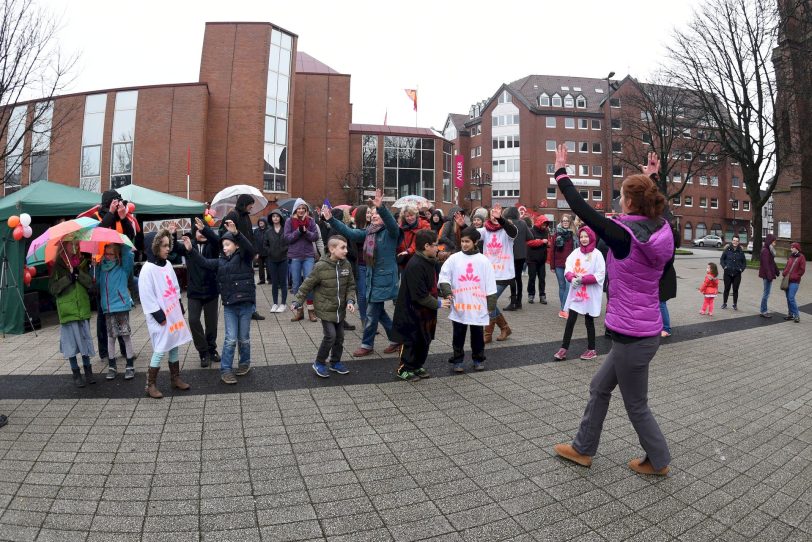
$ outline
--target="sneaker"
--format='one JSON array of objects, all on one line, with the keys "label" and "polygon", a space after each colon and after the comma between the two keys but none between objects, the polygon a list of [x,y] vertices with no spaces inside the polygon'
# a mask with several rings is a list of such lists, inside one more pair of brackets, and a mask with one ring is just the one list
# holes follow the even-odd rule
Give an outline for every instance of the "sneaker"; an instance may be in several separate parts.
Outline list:
[{"label": "sneaker", "polygon": [[398,369],[397,374],[398,378],[402,380],[407,381],[419,380],[419,378],[414,372],[404,369]]},{"label": "sneaker", "polygon": [[562,361],[566,359],[567,349],[561,348],[554,355],[554,360],[558,361]]},{"label": "sneaker", "polygon": [[732,307],[734,311],[735,311],[739,310],[737,308],[737,304],[733,304]]},{"label": "sneaker", "polygon": [[222,374],[221,375],[221,381],[226,384],[229,385],[233,385],[238,383],[238,382],[233,372],[229,371]]},{"label": "sneaker", "polygon": [[328,367],[330,371],[335,372],[342,375],[348,374],[350,372],[348,368],[340,361],[335,361],[330,363]]},{"label": "sneaker", "polygon": [[767,319],[773,318],[771,317],[773,316],[769,313],[765,312],[764,313],[760,313],[760,317]]},{"label": "sneaker", "polygon": [[580,357],[581,360],[592,360],[596,358],[597,354],[595,350],[586,350]]},{"label": "sneaker", "polygon": [[210,366],[210,359],[208,354],[205,354],[200,356],[200,364],[201,368],[206,368]]},{"label": "sneaker", "polygon": [[482,361],[478,361],[474,360],[473,363],[473,370],[476,371],[484,371],[485,369],[485,363]]},{"label": "sneaker", "polygon": [[568,313],[569,312],[561,310],[563,311],[559,311],[558,316],[560,318],[567,319],[568,317]]},{"label": "sneaker", "polygon": [[547,300],[546,295],[541,295],[540,299],[540,303],[545,305],[547,304]]},{"label": "sneaker", "polygon": [[666,338],[671,336],[671,333],[667,331],[663,330],[662,332],[661,330],[661,336],[662,338]]},{"label": "sneaker", "polygon": [[281,313],[285,312],[286,308],[286,306],[285,304],[281,304],[277,306],[277,310],[276,311],[277,313]]},{"label": "sneaker", "polygon": [[112,366],[108,366],[107,372],[106,375],[106,380],[113,380],[115,379],[117,375],[117,371],[116,367]]},{"label": "sneaker", "polygon": [[133,379],[135,375],[135,371],[134,367],[130,366],[129,366],[125,368],[124,380],[129,380]]},{"label": "sneaker", "polygon": [[261,315],[257,312],[256,311],[252,314],[251,319],[254,320],[259,320],[257,321],[265,320],[265,317]]},{"label": "sneaker", "polygon": [[791,315],[788,315],[783,318],[785,321],[794,320],[794,316],[790,314]]},{"label": "sneaker", "polygon": [[324,363],[314,362],[312,366],[313,370],[319,377],[324,378],[329,378],[329,372],[327,367]]},{"label": "sneaker", "polygon": [[455,373],[464,373],[464,371],[463,362],[458,362],[453,364],[452,371]]},{"label": "sneaker", "polygon": [[248,364],[239,364],[237,370],[236,368],[235,375],[238,376],[243,376],[247,374],[250,370],[252,365]]},{"label": "sneaker", "polygon": [[714,313],[710,312],[709,311],[708,316],[713,316],[713,314]]},{"label": "sneaker", "polygon": [[278,309],[278,305],[277,304],[273,304],[270,310],[271,313],[276,313]]},{"label": "sneaker", "polygon": [[528,296],[528,302],[529,304],[533,304],[535,303],[534,298],[534,296]]},{"label": "sneaker", "polygon": [[794,318],[794,322],[796,323],[800,323],[800,319],[799,316],[795,316]]},{"label": "sneaker", "polygon": [[427,379],[431,377],[430,373],[424,368],[415,369],[414,374],[417,376],[422,379]]},{"label": "sneaker", "polygon": [[699,313],[700,315],[704,315],[706,314],[705,311],[700,311]]},{"label": "sneaker", "polygon": [[727,304],[725,303],[723,303],[721,307],[723,309],[727,309]]},{"label": "sneaker", "polygon": [[212,350],[214,351],[210,352],[209,356],[211,363],[220,363],[221,359],[219,354],[216,350]]}]

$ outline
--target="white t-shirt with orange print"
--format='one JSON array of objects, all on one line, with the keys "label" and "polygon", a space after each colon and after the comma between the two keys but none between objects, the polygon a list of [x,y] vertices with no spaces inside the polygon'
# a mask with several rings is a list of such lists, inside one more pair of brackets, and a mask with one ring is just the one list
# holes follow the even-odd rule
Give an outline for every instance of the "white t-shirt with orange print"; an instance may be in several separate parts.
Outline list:
[{"label": "white t-shirt with orange print", "polygon": [[566,258],[565,273],[571,272],[576,275],[593,275],[597,282],[592,284],[581,284],[578,288],[574,288],[570,282],[567,298],[564,307],[565,311],[573,310],[580,314],[588,314],[593,317],[597,317],[601,314],[602,304],[603,284],[605,277],[605,262],[601,252],[595,249],[585,255],[578,247]]},{"label": "white t-shirt with orange print", "polygon": [[461,252],[457,252],[450,256],[442,266],[438,280],[438,284],[446,283],[451,285],[453,298],[449,318],[453,321],[468,325],[487,326],[490,320],[487,304],[487,296],[496,293],[496,280],[492,264],[485,256],[479,253],[471,255]]}]

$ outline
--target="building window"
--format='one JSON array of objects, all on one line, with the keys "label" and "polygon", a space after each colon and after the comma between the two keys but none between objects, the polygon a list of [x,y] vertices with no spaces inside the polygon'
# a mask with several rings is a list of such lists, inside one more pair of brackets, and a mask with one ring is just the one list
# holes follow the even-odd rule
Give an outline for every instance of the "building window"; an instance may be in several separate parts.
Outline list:
[{"label": "building window", "polygon": [[384,197],[394,199],[407,195],[419,195],[434,202],[434,140],[430,138],[422,138],[391,136],[384,136]]},{"label": "building window", "polygon": [[744,201],[743,202],[743,211],[750,211],[751,202],[746,200]]},{"label": "building window", "polygon": [[510,93],[506,90],[504,90],[501,94],[499,98],[498,103],[502,104],[503,103],[512,103],[512,97]]},{"label": "building window", "polygon": [[567,94],[564,98],[564,107],[567,108],[573,108],[575,107],[574,103],[574,99],[571,94]]},{"label": "building window", "polygon": [[592,168],[592,176],[594,176],[598,177],[602,176],[602,166],[598,165],[593,165]]},{"label": "building window", "polygon": [[682,178],[681,173],[674,173],[672,177],[672,179],[674,183],[679,184],[682,182]]},{"label": "building window", "polygon": [[578,152],[581,153],[588,153],[589,151],[589,143],[587,142],[579,142],[578,147]]},{"label": "building window", "polygon": [[552,97],[552,106],[555,107],[561,107],[562,105],[562,99],[560,95],[556,93]]},{"label": "building window", "polygon": [[613,141],[612,144],[612,152],[616,154],[622,153],[623,149],[623,142]]},{"label": "building window", "polygon": [[704,237],[707,233],[707,228],[704,222],[701,222],[697,224],[695,234],[697,239]]},{"label": "building window", "polygon": [[80,189],[96,192],[101,192],[101,184],[100,179],[101,151],[107,98],[107,94],[87,95],[84,114],[80,171]]},{"label": "building window", "polygon": [[613,118],[612,120],[611,118],[611,129],[614,130],[621,130],[622,128],[622,124],[621,119],[617,118]]},{"label": "building window", "polygon": [[623,166],[615,164],[616,165],[612,165],[612,171],[613,177],[623,177]]},{"label": "building window", "polygon": [[546,166],[546,168],[547,174],[552,175],[556,172],[555,171],[554,164],[548,163]]},{"label": "building window", "polygon": [[556,141],[554,140],[546,140],[546,150],[549,151],[553,151],[553,153],[556,149]]},{"label": "building window", "polygon": [[595,201],[601,201],[603,198],[601,189],[593,189],[592,192],[592,200]]},{"label": "building window", "polygon": [[23,105],[14,108],[8,121],[5,164],[4,181],[4,194],[9,194],[21,189],[22,177],[21,179],[24,143],[26,128],[27,106]]},{"label": "building window", "polygon": [[32,129],[32,138],[30,162],[29,177],[29,184],[41,180],[47,180],[48,176],[49,156],[53,110],[53,104],[41,102],[34,105],[34,115],[39,118],[35,120]]},{"label": "building window", "polygon": [[708,180],[707,176],[700,176],[700,179],[699,184],[702,186],[707,186],[708,184]]},{"label": "building window", "polygon": [[565,128],[568,129],[575,129],[575,119],[573,118],[565,118]]},{"label": "building window", "polygon": [[263,187],[265,191],[283,192],[287,191],[287,155],[288,115],[290,99],[290,83],[292,56],[292,36],[273,28],[271,36],[266,93]]},{"label": "building window", "polygon": [[620,98],[614,97],[610,98],[609,102],[611,108],[619,108],[621,107],[621,103]]},{"label": "building window", "polygon": [[363,185],[366,187],[373,187],[377,186],[377,161],[378,139],[378,135],[362,135],[362,173]]},{"label": "building window", "polygon": [[714,209],[718,209],[718,198],[714,198],[716,197],[710,199],[710,208]]},{"label": "building window", "polygon": [[568,152],[572,152],[572,153],[576,152],[576,142],[574,141],[565,141],[565,145]]},{"label": "building window", "polygon": [[452,144],[448,142],[443,142],[443,202],[450,203],[452,202],[452,169],[453,171],[452,162]]},{"label": "building window", "polygon": [[542,93],[539,97],[539,105],[547,107],[550,106],[550,98],[548,94],[544,93]]},{"label": "building window", "polygon": [[601,120],[599,119],[592,119],[591,122],[591,129],[594,130],[601,130]]},{"label": "building window", "polygon": [[589,119],[583,118],[579,118],[578,121],[578,128],[581,129],[588,129],[589,127]]},{"label": "building window", "polygon": [[685,183],[686,184],[693,184],[693,177],[691,176],[686,176]]},{"label": "building window", "polygon": [[598,154],[602,153],[602,146],[601,142],[593,142],[592,145],[592,152]]},{"label": "building window", "polygon": [[718,188],[719,182],[718,176],[711,176],[710,179],[710,185]]},{"label": "building window", "polygon": [[573,177],[576,173],[576,169],[575,165],[567,165],[565,169],[568,176]]},{"label": "building window", "polygon": [[587,103],[585,98],[583,95],[579,95],[576,99],[576,107],[582,109],[586,108],[587,107]]},{"label": "building window", "polygon": [[673,198],[672,199],[672,204],[675,206],[681,206],[681,196],[677,196]]},{"label": "building window", "polygon": [[587,189],[579,189],[578,191],[580,196],[585,200],[588,200],[589,198],[589,190]]},{"label": "building window", "polygon": [[579,168],[579,175],[582,176],[588,176],[589,174],[589,165],[580,165]]},{"label": "building window", "polygon": [[651,134],[647,132],[643,132],[642,135],[641,139],[644,144],[649,145],[650,145],[652,141]]},{"label": "building window", "polygon": [[739,188],[740,186],[739,176],[732,176],[732,187],[735,188]]},{"label": "building window", "polygon": [[707,197],[702,196],[701,198],[700,196],[699,207],[702,208],[707,208]]},{"label": "building window", "polygon": [[689,241],[693,239],[693,230],[690,222],[687,222],[684,227],[684,240],[685,240]]},{"label": "building window", "polygon": [[692,196],[685,196],[684,199],[684,206],[687,207],[692,207]]},{"label": "building window", "polygon": [[112,139],[112,149],[110,179],[110,187],[115,189],[132,183],[133,157],[134,136],[138,95],[138,91],[128,91],[116,93]]},{"label": "building window", "polygon": [[546,127],[549,128],[556,128],[556,119],[557,118],[548,116],[547,118],[546,116]]},{"label": "building window", "polygon": [[546,198],[549,199],[555,200],[557,197],[557,192],[556,187],[548,187],[546,193]]}]

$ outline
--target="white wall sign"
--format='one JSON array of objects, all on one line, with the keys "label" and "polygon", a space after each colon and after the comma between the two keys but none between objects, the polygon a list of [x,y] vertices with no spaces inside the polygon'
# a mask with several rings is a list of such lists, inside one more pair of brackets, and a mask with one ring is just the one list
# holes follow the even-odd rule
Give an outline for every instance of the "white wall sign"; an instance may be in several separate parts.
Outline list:
[{"label": "white wall sign", "polygon": [[792,233],[791,222],[778,222],[778,237],[783,238],[788,238],[788,239],[792,238]]}]

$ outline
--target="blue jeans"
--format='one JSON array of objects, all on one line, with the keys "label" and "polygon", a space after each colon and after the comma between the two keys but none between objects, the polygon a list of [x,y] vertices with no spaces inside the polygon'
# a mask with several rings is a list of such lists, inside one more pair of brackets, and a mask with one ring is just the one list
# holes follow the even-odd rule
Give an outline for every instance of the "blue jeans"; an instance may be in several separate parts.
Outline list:
[{"label": "blue jeans", "polygon": [[[497,302],[501,295],[504,291],[504,290],[508,288],[510,284],[509,283],[505,284],[501,284],[497,283],[496,298]],[[499,316],[501,313],[498,306],[490,314],[490,318],[493,319]]]},{"label": "blue jeans", "polygon": [[239,365],[250,365],[250,333],[251,317],[256,309],[254,303],[244,302],[224,306],[225,336],[221,359],[221,374],[231,372],[236,348],[239,342]]},{"label": "blue jeans", "polygon": [[799,288],[799,283],[789,283],[789,287],[786,291],[786,295],[789,314],[799,319],[799,310],[795,298],[797,292]]},{"label": "blue jeans", "polygon": [[367,324],[364,329],[361,348],[373,349],[375,337],[379,322],[383,327],[391,343],[392,341],[391,333],[392,329],[392,321],[385,309],[385,302],[369,302],[367,306]]},{"label": "blue jeans", "polygon": [[763,279],[763,292],[761,300],[760,311],[763,315],[768,312],[768,299],[771,292],[772,280]]},{"label": "blue jeans", "polygon": [[366,282],[367,268],[364,264],[357,267],[358,273],[356,286],[358,299],[357,300],[359,316],[362,322],[366,322],[367,318]]},{"label": "blue jeans", "polygon": [[[314,258],[305,258],[303,259],[294,259],[290,260],[290,270],[292,278],[293,294],[295,295],[304,280],[311,272],[314,266]],[[307,301],[312,303],[313,299],[312,291],[307,297]]]},{"label": "blue jeans", "polygon": [[668,332],[666,333],[671,333],[670,317],[666,301],[660,301],[659,305],[663,323],[663,331]]},{"label": "blue jeans", "polygon": [[558,282],[559,290],[560,310],[563,311],[567,296],[568,290],[569,285],[565,278],[565,268],[556,267],[555,272]]}]

